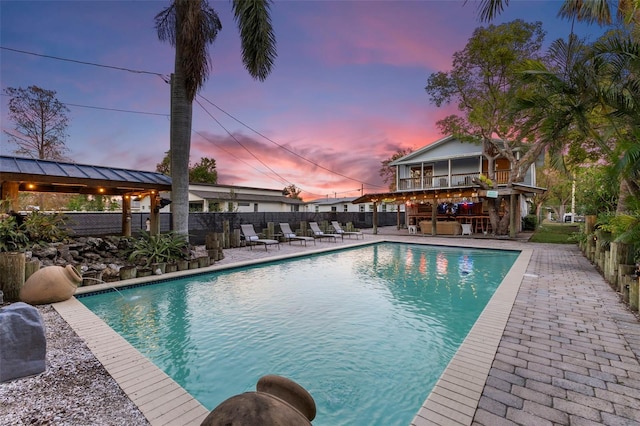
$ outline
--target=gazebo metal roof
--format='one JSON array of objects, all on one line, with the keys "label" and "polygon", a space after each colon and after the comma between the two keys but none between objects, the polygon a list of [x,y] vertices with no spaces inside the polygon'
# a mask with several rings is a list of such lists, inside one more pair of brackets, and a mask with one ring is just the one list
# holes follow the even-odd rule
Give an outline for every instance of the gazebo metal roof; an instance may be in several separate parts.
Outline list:
[{"label": "gazebo metal roof", "polygon": [[115,195],[133,194],[152,190],[161,191],[171,191],[171,178],[161,173],[75,163],[6,156],[0,156],[0,184],[7,182],[19,182],[19,191],[52,192]]}]

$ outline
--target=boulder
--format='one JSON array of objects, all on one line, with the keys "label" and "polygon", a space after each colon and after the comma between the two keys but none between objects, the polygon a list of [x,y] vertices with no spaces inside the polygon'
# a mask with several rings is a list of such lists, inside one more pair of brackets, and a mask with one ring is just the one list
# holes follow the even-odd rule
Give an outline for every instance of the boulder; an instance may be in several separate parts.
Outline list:
[{"label": "boulder", "polygon": [[40,373],[46,370],[46,340],[43,319],[36,308],[25,303],[17,302],[0,309],[0,382],[3,382]]}]

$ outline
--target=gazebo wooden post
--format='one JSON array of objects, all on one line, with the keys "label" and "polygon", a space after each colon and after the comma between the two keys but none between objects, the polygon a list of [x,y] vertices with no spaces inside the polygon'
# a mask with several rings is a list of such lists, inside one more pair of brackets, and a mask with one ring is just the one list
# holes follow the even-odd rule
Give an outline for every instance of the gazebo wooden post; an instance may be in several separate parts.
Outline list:
[{"label": "gazebo wooden post", "polygon": [[516,214],[516,194],[514,194],[512,189],[510,196],[509,216],[510,214],[510,225],[509,230],[510,238],[516,238],[516,217],[518,217]]},{"label": "gazebo wooden post", "polygon": [[1,200],[8,200],[9,202],[7,206],[5,206],[6,213],[11,210],[15,211],[19,211],[19,182],[12,182],[4,182],[2,185],[2,189]]},{"label": "gazebo wooden post", "polygon": [[437,200],[435,197],[434,200],[432,204],[432,213],[431,217],[432,225],[432,236],[436,236],[437,234],[437,207],[438,207],[436,202]]},{"label": "gazebo wooden post", "polygon": [[160,232],[160,216],[159,211],[160,207],[159,205],[160,199],[159,195],[156,191],[152,191],[150,195],[150,235],[158,235]]},{"label": "gazebo wooden post", "polygon": [[377,204],[377,200],[375,201],[373,201],[373,216],[372,220],[373,224],[373,234],[377,234],[378,223]]},{"label": "gazebo wooden post", "polygon": [[131,235],[131,197],[128,195],[122,195],[122,235],[128,237],[132,236]]}]

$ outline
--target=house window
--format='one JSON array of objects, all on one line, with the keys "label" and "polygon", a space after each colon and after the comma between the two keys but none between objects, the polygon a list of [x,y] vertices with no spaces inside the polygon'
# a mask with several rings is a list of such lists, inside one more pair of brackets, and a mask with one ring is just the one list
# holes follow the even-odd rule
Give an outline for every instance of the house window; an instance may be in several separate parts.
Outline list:
[{"label": "house window", "polygon": [[337,212],[337,208],[336,206],[332,206],[331,209],[332,212]]},{"label": "house window", "polygon": [[359,212],[364,213],[365,211],[365,206],[364,204],[360,204],[359,207]]},{"label": "house window", "polygon": [[387,204],[383,203],[382,206],[382,212],[386,212],[387,210]]},{"label": "house window", "polygon": [[194,203],[189,203],[189,211],[192,212],[202,212],[203,210],[203,203],[201,202],[192,202]]},{"label": "house window", "polygon": [[316,205],[315,204],[314,209],[316,213],[319,212],[319,207],[320,206]]},{"label": "house window", "polygon": [[369,210],[370,212],[374,211],[374,204],[369,204]]},{"label": "house window", "polygon": [[258,203],[254,203],[254,207],[253,210],[254,212],[258,212]]},{"label": "house window", "polygon": [[346,204],[344,205],[343,206],[343,212],[348,212],[348,205]]},{"label": "house window", "polygon": [[297,205],[291,205],[290,210],[292,212],[298,212],[300,211],[299,207],[301,206]]}]

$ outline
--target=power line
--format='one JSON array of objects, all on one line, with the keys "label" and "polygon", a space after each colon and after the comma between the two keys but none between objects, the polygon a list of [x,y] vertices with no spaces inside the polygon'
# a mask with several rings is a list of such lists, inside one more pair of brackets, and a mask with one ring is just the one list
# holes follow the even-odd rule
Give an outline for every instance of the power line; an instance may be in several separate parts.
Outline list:
[{"label": "power line", "polygon": [[281,181],[286,183],[291,184],[291,183],[266,164],[246,147],[232,134],[225,127],[196,99],[195,101],[221,128],[237,143],[264,166],[269,170],[276,176],[281,179]]},{"label": "power line", "polygon": [[[354,181],[370,187],[378,188],[382,186],[362,181],[332,170],[317,163],[274,141],[235,117],[201,95],[197,95],[207,102],[231,118],[235,121],[273,144],[295,156],[321,169],[346,179]],[[9,51],[51,59],[92,66],[140,74],[146,74],[158,76],[166,83],[170,83],[170,78],[165,75],[160,73],[101,64],[65,58],[49,55],[40,54],[12,48],[0,46],[0,49]],[[196,101],[200,107],[242,147],[275,175],[283,181],[292,185],[288,180],[281,176],[267,165],[248,149],[243,145],[207,110],[203,106],[200,102]],[[126,110],[98,107],[75,104],[65,104],[72,106],[120,112],[164,116],[171,116],[166,114],[154,113]],[[310,194],[308,191],[303,191]]]},{"label": "power line", "polygon": [[170,117],[170,114],[139,111],[127,110],[112,108],[100,107],[84,105],[68,103],[63,102],[65,105],[83,108],[102,110],[120,112],[137,114],[150,115],[166,117]]},{"label": "power line", "polygon": [[382,187],[379,185],[373,184],[362,181],[345,175],[341,173],[327,168],[315,162],[276,142],[251,127],[240,120],[236,118],[218,106],[201,95],[197,95],[219,110],[240,124],[282,149],[311,164],[315,166],[338,176],[364,184],[371,187]]},{"label": "power line", "polygon": [[90,62],[76,60],[41,54],[0,46],[0,49],[30,55],[51,59],[93,66],[124,71],[140,74],[146,74],[158,76],[168,83],[169,82],[168,77],[160,73],[153,72],[149,71],[137,70],[126,68],[94,63]]}]

